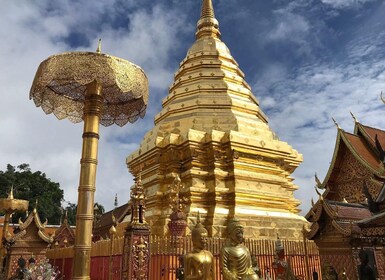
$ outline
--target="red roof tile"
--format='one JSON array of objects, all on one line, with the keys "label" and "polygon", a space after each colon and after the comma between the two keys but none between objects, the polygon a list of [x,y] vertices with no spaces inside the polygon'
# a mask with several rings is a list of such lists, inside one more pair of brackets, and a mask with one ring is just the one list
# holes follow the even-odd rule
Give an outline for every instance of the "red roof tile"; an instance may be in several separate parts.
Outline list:
[{"label": "red roof tile", "polygon": [[364,219],[368,218],[372,216],[371,212],[366,208],[360,205],[356,204],[352,204],[346,203],[345,205],[342,203],[338,203],[328,202],[329,206],[336,212],[338,217],[337,219],[340,220],[355,221]]},{"label": "red roof tile", "polygon": [[378,137],[378,139],[381,145],[385,150],[385,131],[375,128],[363,125],[361,125],[362,127],[371,139],[372,141],[373,146],[375,142],[375,135],[379,136]]},{"label": "red roof tile", "polygon": [[359,156],[372,167],[372,168],[377,170],[380,166],[380,161],[377,156],[371,151],[365,143],[365,141],[362,137],[358,136],[345,132],[344,131],[344,135]]}]

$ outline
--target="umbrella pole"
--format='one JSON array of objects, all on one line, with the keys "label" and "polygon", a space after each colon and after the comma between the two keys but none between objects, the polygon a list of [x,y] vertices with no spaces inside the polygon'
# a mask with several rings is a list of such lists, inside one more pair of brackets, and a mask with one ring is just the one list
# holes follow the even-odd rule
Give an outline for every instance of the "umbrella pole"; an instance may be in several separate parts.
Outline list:
[{"label": "umbrella pole", "polygon": [[84,121],[83,140],[80,176],[78,192],[78,202],[76,220],[76,232],[74,250],[73,275],[72,279],[90,279],[90,266],[91,250],[92,234],[93,214],[94,202],[95,184],[97,164],[97,159],[99,135],[99,120],[101,112],[103,99],[102,96],[102,86],[96,80],[87,85],[87,91],[85,96],[84,111]]}]

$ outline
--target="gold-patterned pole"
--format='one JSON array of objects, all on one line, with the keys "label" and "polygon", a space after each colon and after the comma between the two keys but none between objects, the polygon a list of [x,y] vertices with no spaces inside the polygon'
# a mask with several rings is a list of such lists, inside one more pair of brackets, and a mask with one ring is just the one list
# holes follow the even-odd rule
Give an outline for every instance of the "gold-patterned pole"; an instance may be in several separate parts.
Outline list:
[{"label": "gold-patterned pole", "polygon": [[76,234],[75,238],[74,253],[74,264],[84,264],[82,265],[74,265],[73,275],[73,279],[89,279],[90,271],[90,260],[92,236],[93,212],[97,161],[99,134],[99,120],[102,107],[102,89],[101,84],[95,80],[87,86],[87,91],[85,96],[83,142],[81,164],[79,185],[78,192],[78,202],[76,220],[76,231],[84,234]]},{"label": "gold-patterned pole", "polygon": [[67,118],[74,123],[84,121],[83,142],[79,187],[74,254],[73,279],[90,279],[90,258],[92,235],[93,213],[99,133],[99,123],[105,126],[116,124],[123,127],[127,122],[134,122],[140,117],[144,117],[148,99],[148,80],[143,70],[130,62],[120,58],[101,53],[100,42],[96,52],[69,52],[51,56],[41,63],[38,69],[30,91],[30,97],[37,107],[41,107],[46,114],[52,113],[59,119]]}]

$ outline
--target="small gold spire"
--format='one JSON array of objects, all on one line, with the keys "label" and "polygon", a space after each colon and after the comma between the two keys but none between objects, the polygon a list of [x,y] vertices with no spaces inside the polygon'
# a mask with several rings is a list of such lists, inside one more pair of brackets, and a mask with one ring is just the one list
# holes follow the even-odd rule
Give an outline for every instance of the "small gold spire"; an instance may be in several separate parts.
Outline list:
[{"label": "small gold spire", "polygon": [[334,123],[338,129],[341,129],[339,125],[336,120],[335,120],[333,116],[331,116],[332,119]]},{"label": "small gold spire", "polygon": [[112,225],[109,230],[109,232],[111,236],[116,234],[117,231],[114,225]]},{"label": "small gold spire", "polygon": [[322,189],[322,184],[317,175],[317,173],[315,173],[315,177],[316,187]]},{"label": "small gold spire", "polygon": [[358,123],[358,120],[352,112],[350,110],[350,113],[355,123]]},{"label": "small gold spire", "polygon": [[38,199],[36,199],[35,204],[35,208],[34,206],[33,213],[36,214],[37,213]]},{"label": "small gold spire", "polygon": [[8,196],[8,199],[14,199],[13,189],[14,189],[13,185],[12,184],[10,192]]},{"label": "small gold spire", "polygon": [[321,200],[322,202],[323,198],[322,194],[318,191],[317,187],[315,187],[316,192],[318,195],[320,200]]},{"label": "small gold spire", "polygon": [[101,53],[101,39],[99,39],[98,44],[98,46],[96,50],[97,53]]},{"label": "small gold spire", "polygon": [[202,4],[201,17],[202,18],[215,18],[214,10],[213,7],[212,0],[203,0]]},{"label": "small gold spire", "polygon": [[383,97],[383,92],[381,91],[380,97],[383,103],[385,103],[385,99]]}]

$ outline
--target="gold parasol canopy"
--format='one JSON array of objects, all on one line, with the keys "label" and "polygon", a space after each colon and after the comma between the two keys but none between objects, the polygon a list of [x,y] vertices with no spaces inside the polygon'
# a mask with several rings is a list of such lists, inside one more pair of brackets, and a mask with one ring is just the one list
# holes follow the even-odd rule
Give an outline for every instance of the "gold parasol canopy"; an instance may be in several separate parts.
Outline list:
[{"label": "gold parasol canopy", "polygon": [[12,213],[16,211],[20,211],[22,212],[27,210],[28,209],[29,201],[26,200],[16,199],[13,197],[13,187],[8,197],[6,198],[0,198],[0,211],[2,211],[6,213]]},{"label": "gold parasol canopy", "polygon": [[103,104],[100,117],[100,123],[106,127],[114,123],[120,126],[124,126],[128,122],[134,123],[140,117],[144,117],[148,100],[148,80],[143,70],[139,67],[123,59],[98,52],[68,52],[51,56],[42,62],[39,67],[36,74],[30,92],[30,99],[32,99],[37,107],[42,107],[43,111],[47,114],[53,113],[59,119],[67,118],[74,123],[81,122],[83,118],[83,111],[87,85],[96,80],[102,86],[103,100]]}]

